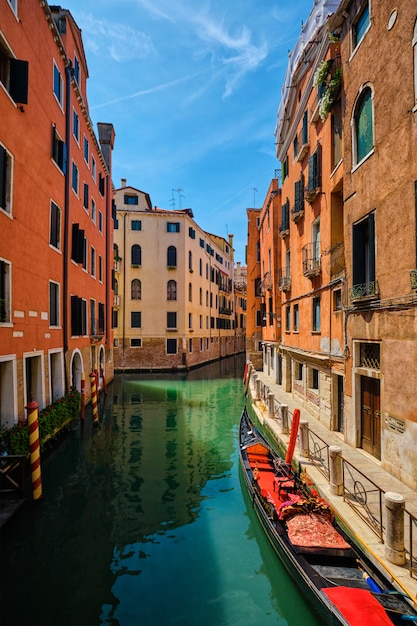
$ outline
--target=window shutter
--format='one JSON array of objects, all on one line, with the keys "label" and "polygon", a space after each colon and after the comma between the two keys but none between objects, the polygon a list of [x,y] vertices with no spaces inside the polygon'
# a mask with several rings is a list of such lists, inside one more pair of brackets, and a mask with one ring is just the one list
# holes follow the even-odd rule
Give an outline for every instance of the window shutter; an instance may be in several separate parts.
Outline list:
[{"label": "window shutter", "polygon": [[375,281],[375,230],[374,215],[373,213],[369,215],[368,224],[368,233],[369,253],[369,257],[368,261],[369,265],[369,281]]},{"label": "window shutter", "polygon": [[308,190],[311,191],[315,189],[315,154],[314,154],[309,157],[308,162]]},{"label": "window shutter", "polygon": [[79,263],[78,258],[78,240],[79,224],[77,223],[73,223],[72,226],[72,242],[71,255],[71,259]]},{"label": "window shutter", "polygon": [[84,243],[85,239],[85,232],[83,229],[79,229],[78,234],[77,256],[77,262],[84,264],[85,260],[85,256],[84,255],[85,251],[85,247]]},{"label": "window shutter", "polygon": [[362,284],[364,281],[364,268],[363,264],[364,244],[364,233],[362,223],[357,225],[353,225],[352,240],[353,245],[352,248],[352,281],[353,285]]},{"label": "window shutter", "polygon": [[28,104],[28,62],[12,58],[10,58],[10,95],[15,102],[22,104]]},{"label": "window shutter", "polygon": [[0,146],[0,205],[4,210],[6,207],[6,200],[7,178],[7,154],[5,148],[2,146]]},{"label": "window shutter", "polygon": [[88,210],[89,204],[89,187],[87,183],[85,183],[84,186],[84,199],[83,203],[84,207]]}]

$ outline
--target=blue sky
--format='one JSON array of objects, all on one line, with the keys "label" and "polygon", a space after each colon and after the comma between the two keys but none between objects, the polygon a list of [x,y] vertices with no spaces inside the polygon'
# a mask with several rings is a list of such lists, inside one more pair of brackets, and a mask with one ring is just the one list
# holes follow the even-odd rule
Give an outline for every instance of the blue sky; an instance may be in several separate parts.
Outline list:
[{"label": "blue sky", "polygon": [[63,5],[70,10],[82,31],[89,72],[87,92],[91,119],[96,127],[97,122],[112,122],[115,128],[116,139],[113,157],[113,183],[119,188],[123,177],[129,184],[149,194],[154,205],[163,208],[192,208],[197,224],[205,230],[227,238],[228,233],[234,234],[235,261],[245,262],[247,231],[246,207],[261,207],[270,182],[280,165],[276,157],[274,129],[288,58],[288,51],[292,49],[312,8],[313,0],[165,0],[72,0]]}]

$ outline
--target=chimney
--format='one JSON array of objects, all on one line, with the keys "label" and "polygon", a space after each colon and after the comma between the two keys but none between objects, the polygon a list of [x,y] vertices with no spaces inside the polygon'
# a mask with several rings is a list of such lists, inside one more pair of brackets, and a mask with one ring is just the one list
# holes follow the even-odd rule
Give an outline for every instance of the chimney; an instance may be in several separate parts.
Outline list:
[{"label": "chimney", "polygon": [[126,178],[121,178],[121,184],[122,188],[126,187]]}]

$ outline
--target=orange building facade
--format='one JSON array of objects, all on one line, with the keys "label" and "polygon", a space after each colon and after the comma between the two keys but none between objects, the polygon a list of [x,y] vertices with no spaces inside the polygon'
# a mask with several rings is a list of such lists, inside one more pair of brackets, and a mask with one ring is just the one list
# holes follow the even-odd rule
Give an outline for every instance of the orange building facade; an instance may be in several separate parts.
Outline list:
[{"label": "orange building facade", "polygon": [[[417,383],[417,233],[417,8],[411,0],[394,8],[387,0],[377,4],[372,0],[317,0],[290,57],[278,112],[276,131],[277,155],[282,164],[281,209],[279,224],[280,247],[277,270],[271,278],[281,292],[282,333],[276,356],[277,370],[270,372],[268,329],[262,328],[263,363],[255,368],[262,369],[330,430],[339,431],[346,442],[373,456],[382,466],[411,487],[417,486],[417,402],[415,394]],[[247,270],[253,281],[261,271],[253,253]],[[259,237],[259,261],[266,258],[268,242]],[[252,230],[249,218],[249,243]],[[248,280],[248,294],[253,288]]]},{"label": "orange building facade", "polygon": [[113,377],[111,324],[112,210],[111,159],[114,137],[112,124],[100,124],[97,138],[89,118],[86,91],[88,72],[80,31],[69,12],[58,7],[26,0],[15,2],[0,0],[2,17],[0,25],[0,229],[0,406],[1,424],[9,427],[25,416],[25,406],[33,398],[42,408],[62,396],[73,385],[80,390],[82,371],[86,376],[96,366],[108,381]]},{"label": "orange building facade", "polygon": [[252,208],[247,208],[248,233],[246,253],[247,275],[247,304],[246,327],[246,355],[256,369],[262,369],[263,365],[262,330],[264,311],[262,307],[261,292],[261,275],[260,252],[259,230],[260,216],[260,209]]},{"label": "orange building facade", "polygon": [[[282,385],[330,429],[343,430],[344,349],[342,304],[344,279],[343,234],[343,170],[341,124],[341,68],[340,45],[330,41],[327,20],[314,30],[314,39],[294,50],[287,77],[290,87],[285,86],[287,94],[280,107],[276,129],[277,155],[282,164],[282,202],[279,234],[281,238],[279,287],[281,294],[282,339],[280,349],[282,364]],[[339,83],[332,96],[331,107],[326,111],[320,106],[332,80]],[[309,20],[316,21],[314,9]]]}]

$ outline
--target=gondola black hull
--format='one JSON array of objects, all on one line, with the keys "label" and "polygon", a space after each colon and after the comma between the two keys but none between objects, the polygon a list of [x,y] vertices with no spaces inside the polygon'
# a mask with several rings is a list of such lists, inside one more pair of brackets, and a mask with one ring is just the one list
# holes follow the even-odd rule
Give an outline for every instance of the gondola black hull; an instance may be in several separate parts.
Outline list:
[{"label": "gondola black hull", "polygon": [[[347,617],[344,611],[337,606],[339,602],[328,597],[337,591],[355,594],[362,593],[369,597],[370,602],[376,602],[378,612],[383,606],[387,621],[373,622],[377,624],[392,624],[417,623],[413,618],[416,614],[410,600],[401,596],[393,586],[387,573],[376,569],[360,545],[353,541],[336,522],[332,524],[346,545],[342,548],[325,548],[293,545],[289,537],[286,522],[279,519],[273,503],[264,498],[258,484],[258,473],[262,474],[262,468],[257,465],[255,470],[250,455],[257,445],[264,446],[275,473],[279,476],[280,468],[285,466],[277,453],[261,434],[250,419],[245,406],[241,419],[239,433],[240,460],[244,480],[252,505],[263,528],[271,544],[287,571],[326,623],[347,626],[358,623],[351,617]],[[285,470],[296,482],[297,476],[287,466]],[[272,468],[265,468],[269,473]]]}]

